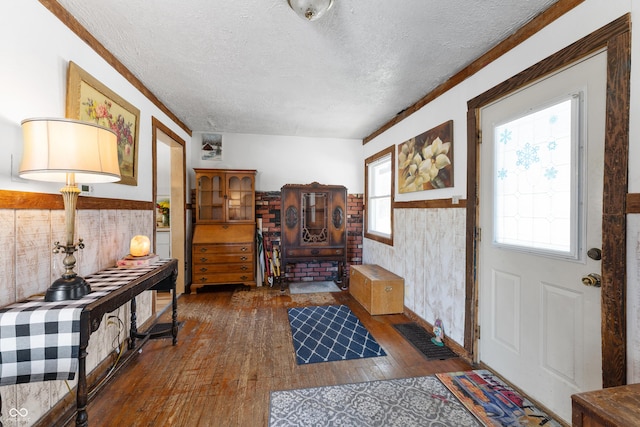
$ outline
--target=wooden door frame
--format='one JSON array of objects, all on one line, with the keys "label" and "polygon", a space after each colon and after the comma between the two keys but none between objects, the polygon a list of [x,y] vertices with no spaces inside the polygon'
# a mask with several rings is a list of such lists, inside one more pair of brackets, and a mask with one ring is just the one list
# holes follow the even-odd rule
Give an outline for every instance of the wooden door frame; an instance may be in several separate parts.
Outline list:
[{"label": "wooden door frame", "polygon": [[[184,201],[184,206],[175,208],[181,210],[184,219],[181,224],[171,224],[172,227],[180,228],[180,231],[186,242],[187,230],[186,226],[187,220],[187,202],[188,198],[186,188],[186,142],[181,138],[167,126],[155,117],[152,116],[152,199],[155,205],[157,198],[157,173],[158,169],[157,162],[157,155],[158,131],[162,132],[178,145],[182,147],[182,154],[181,159],[176,159],[182,163],[181,189]],[[172,253],[181,252],[183,256],[172,256],[179,259],[179,278],[183,281],[177,290],[178,293],[184,293],[187,286],[187,279],[185,272],[185,266],[187,261],[186,244],[182,241],[183,251],[176,251],[174,245],[178,244],[172,236],[170,244],[172,248]],[[156,231],[156,223],[154,214],[154,236]],[[156,248],[156,239],[154,238],[154,253]],[[175,160],[172,153],[171,162]]]},{"label": "wooden door frame", "polygon": [[478,300],[477,265],[477,232],[479,225],[479,201],[478,192],[480,167],[479,160],[481,138],[479,119],[480,108],[566,66],[600,50],[607,50],[607,79],[604,165],[607,172],[604,176],[603,191],[602,256],[602,278],[601,299],[602,322],[601,331],[603,388],[626,384],[627,367],[626,348],[626,205],[628,174],[631,38],[631,17],[628,13],[614,21],[474,98],[468,101],[467,124],[467,189],[466,270],[464,347],[473,358],[477,354]]}]

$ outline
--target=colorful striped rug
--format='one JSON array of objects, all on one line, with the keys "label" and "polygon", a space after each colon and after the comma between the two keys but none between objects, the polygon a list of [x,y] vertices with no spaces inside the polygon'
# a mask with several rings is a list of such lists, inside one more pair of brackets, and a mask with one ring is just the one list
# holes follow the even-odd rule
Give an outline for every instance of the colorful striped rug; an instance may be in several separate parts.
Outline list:
[{"label": "colorful striped rug", "polygon": [[459,372],[441,373],[435,374],[443,383],[484,425],[498,427],[529,426],[561,427],[563,426],[530,401],[518,393],[489,371],[485,370],[461,371]]}]

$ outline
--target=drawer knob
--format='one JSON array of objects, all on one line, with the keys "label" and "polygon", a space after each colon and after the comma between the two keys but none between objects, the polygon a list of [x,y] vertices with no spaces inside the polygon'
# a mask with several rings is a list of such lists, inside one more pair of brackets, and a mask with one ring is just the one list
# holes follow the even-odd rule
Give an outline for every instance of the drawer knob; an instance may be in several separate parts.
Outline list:
[{"label": "drawer knob", "polygon": [[201,257],[200,260],[202,262],[206,262],[208,259],[204,257]]},{"label": "drawer knob", "polygon": [[248,278],[248,277],[243,275],[244,276],[239,277],[243,280],[247,280]]},{"label": "drawer knob", "polygon": [[393,289],[393,287],[391,286],[386,286],[385,288],[385,292],[391,292]]},{"label": "drawer knob", "polygon": [[199,269],[201,270],[200,271],[204,273],[204,272],[208,271],[208,268],[203,267]]},{"label": "drawer knob", "polygon": [[242,265],[241,268],[242,271],[244,271],[248,270],[248,267],[246,265]]},{"label": "drawer knob", "polygon": [[198,280],[203,283],[207,282],[207,278],[206,277],[202,277]]},{"label": "drawer knob", "polygon": [[312,255],[317,255],[321,252],[317,249],[312,249],[311,252]]},{"label": "drawer knob", "polygon": [[222,228],[227,229],[229,228],[229,226],[225,224],[225,225],[222,226]]},{"label": "drawer knob", "polygon": [[201,247],[200,250],[200,252],[205,253],[203,252],[207,252],[207,248],[205,247]]},{"label": "drawer knob", "polygon": [[241,251],[245,252],[249,249],[247,247],[243,247],[242,246]]},{"label": "drawer knob", "polygon": [[246,261],[248,258],[245,256],[243,256],[239,258],[243,261]]}]

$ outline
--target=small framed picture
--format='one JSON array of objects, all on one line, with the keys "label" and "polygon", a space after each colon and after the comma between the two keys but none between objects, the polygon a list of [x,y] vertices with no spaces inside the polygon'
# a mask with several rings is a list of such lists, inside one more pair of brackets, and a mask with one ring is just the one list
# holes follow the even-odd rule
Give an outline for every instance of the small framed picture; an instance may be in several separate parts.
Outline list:
[{"label": "small framed picture", "polygon": [[222,135],[218,134],[202,134],[201,154],[201,158],[204,160],[222,161]]}]

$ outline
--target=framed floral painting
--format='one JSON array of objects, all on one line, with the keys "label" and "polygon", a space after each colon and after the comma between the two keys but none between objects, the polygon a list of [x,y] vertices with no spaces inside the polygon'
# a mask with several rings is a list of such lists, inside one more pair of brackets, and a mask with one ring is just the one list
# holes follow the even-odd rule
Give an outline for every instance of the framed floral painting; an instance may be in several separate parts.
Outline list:
[{"label": "framed floral painting", "polygon": [[405,193],[444,188],[453,187],[453,120],[450,120],[398,145],[398,193]]},{"label": "framed floral painting", "polygon": [[73,62],[70,61],[68,71],[66,109],[66,114],[68,118],[94,123],[112,129],[118,136],[118,155],[121,177],[120,184],[137,186],[138,147],[140,111],[108,88]]}]

